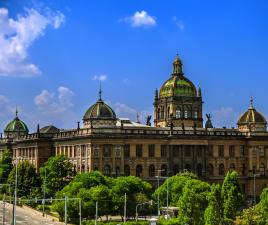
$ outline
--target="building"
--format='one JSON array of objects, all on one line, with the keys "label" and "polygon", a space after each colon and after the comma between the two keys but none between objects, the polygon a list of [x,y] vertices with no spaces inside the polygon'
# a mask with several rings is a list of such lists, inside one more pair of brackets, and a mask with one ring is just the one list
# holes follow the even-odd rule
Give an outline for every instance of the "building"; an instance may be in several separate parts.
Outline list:
[{"label": "building", "polygon": [[12,149],[14,163],[21,160],[28,160],[38,169],[50,156],[62,154],[68,156],[77,172],[82,172],[98,170],[109,176],[117,176],[132,175],[143,178],[155,185],[156,181],[155,175],[170,176],[186,170],[196,173],[201,179],[211,182],[221,182],[228,170],[237,170],[242,186],[250,199],[254,197],[254,179],[256,183],[256,195],[260,194],[263,188],[268,185],[268,136],[266,119],[254,108],[252,99],[249,108],[239,119],[237,123],[237,128],[214,128],[209,114],[203,128],[202,98],[201,89],[196,87],[183,73],[181,60],[177,56],[173,64],[173,72],[170,77],[162,86],[160,90],[155,90],[154,105],[154,126],[152,126],[149,116],[146,125],[126,119],[118,118],[112,108],[103,101],[101,90],[97,102],[88,108],[83,117],[83,125],[80,129],[79,122],[76,129],[60,130],[54,126],[50,126],[39,129],[34,133],[29,134],[26,124],[19,119],[17,111],[15,119],[8,124],[0,141],[0,152],[7,148]]}]

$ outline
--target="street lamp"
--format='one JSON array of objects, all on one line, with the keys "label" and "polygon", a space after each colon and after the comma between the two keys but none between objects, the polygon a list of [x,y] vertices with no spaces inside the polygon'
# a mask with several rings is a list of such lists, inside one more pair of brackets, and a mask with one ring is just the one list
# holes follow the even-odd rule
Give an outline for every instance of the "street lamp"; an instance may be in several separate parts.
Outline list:
[{"label": "street lamp", "polygon": [[[167,181],[167,199],[166,208],[167,216],[168,218],[169,203],[169,185],[168,178],[170,177],[160,176],[156,176],[157,179],[158,177],[158,184],[159,182],[160,177],[162,179],[166,179]],[[158,215],[160,215],[159,208],[159,202],[158,205]],[[158,193],[158,202],[159,200],[159,191]]]},{"label": "street lamp", "polygon": [[[159,190],[158,193],[158,200],[157,204],[158,208],[158,216],[160,216],[160,205],[159,194]],[[165,171],[163,169],[161,170],[157,170],[158,172],[158,176],[156,176],[158,183],[158,190],[159,188],[159,184],[160,186],[159,181],[160,172]]]},{"label": "street lamp", "polygon": [[150,200],[150,201],[142,203],[136,205],[136,223],[138,220],[138,206],[139,206],[143,205],[148,204],[152,205],[153,204],[153,200]]}]

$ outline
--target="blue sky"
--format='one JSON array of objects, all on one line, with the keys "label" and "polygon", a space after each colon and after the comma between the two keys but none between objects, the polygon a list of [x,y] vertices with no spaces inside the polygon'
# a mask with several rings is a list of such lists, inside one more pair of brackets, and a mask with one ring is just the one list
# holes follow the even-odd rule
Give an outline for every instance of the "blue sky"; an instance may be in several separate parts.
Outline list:
[{"label": "blue sky", "polygon": [[212,113],[215,126],[234,127],[238,116],[248,108],[250,96],[254,96],[254,106],[268,117],[268,107],[266,94],[268,79],[267,75],[268,67],[268,2],[251,0],[223,1],[175,0],[171,1],[101,0],[84,1],[80,0],[49,1],[3,0],[0,4],[0,110],[0,125],[3,129],[5,124],[14,117],[14,109],[18,106],[21,117],[33,131],[39,122],[41,126],[53,124],[61,128],[76,128],[76,122],[80,120],[88,107],[96,101],[98,93],[99,79],[102,79],[103,97],[117,112],[118,117],[129,117],[134,120],[138,111],[142,118],[153,112],[153,101],[155,88],[160,88],[163,82],[169,78],[172,70],[172,62],[177,52],[183,60],[185,74],[197,86],[202,88],[204,104],[204,112]]}]

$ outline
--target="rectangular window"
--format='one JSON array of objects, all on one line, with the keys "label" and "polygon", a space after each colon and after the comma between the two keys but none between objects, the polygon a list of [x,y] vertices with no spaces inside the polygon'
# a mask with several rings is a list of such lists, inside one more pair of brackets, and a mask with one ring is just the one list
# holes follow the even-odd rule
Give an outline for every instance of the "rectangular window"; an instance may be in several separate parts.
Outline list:
[{"label": "rectangular window", "polygon": [[219,157],[224,157],[224,145],[219,145],[218,148],[218,153]]},{"label": "rectangular window", "polygon": [[149,152],[149,157],[154,157],[155,155],[155,145],[151,144],[150,146],[149,144],[149,150],[148,148]]},{"label": "rectangular window", "polygon": [[198,118],[198,114],[197,111],[194,111],[194,119],[197,119]]},{"label": "rectangular window", "polygon": [[259,146],[259,155],[260,157],[264,157],[265,155],[265,153],[264,146]]},{"label": "rectangular window", "polygon": [[167,155],[167,146],[165,145],[161,145],[161,157],[166,157]]},{"label": "rectangular window", "polygon": [[124,147],[124,156],[125,158],[129,158],[130,156],[130,145],[129,144],[125,144]]},{"label": "rectangular window", "polygon": [[77,147],[75,146],[73,146],[73,154],[75,158],[77,155]]},{"label": "rectangular window", "polygon": [[173,148],[173,157],[179,157],[179,153],[180,153],[181,146],[178,145],[174,145]]},{"label": "rectangular window", "polygon": [[185,157],[191,157],[191,146],[185,146],[184,149],[184,153]]},{"label": "rectangular window", "polygon": [[209,146],[208,147],[208,151],[209,157],[213,157],[213,146],[211,145]]},{"label": "rectangular window", "polygon": [[188,111],[186,109],[184,112],[184,118],[186,118],[187,120],[188,116]]},{"label": "rectangular window", "polygon": [[245,156],[245,147],[246,146],[242,145],[240,147],[240,155],[241,157]]},{"label": "rectangular window", "polygon": [[142,144],[137,144],[136,147],[136,156],[137,158],[141,158],[142,156]]},{"label": "rectangular window", "polygon": [[104,145],[103,148],[103,156],[106,157],[111,157],[111,145]]},{"label": "rectangular window", "polygon": [[235,146],[234,145],[230,145],[229,148],[229,157],[235,157]]},{"label": "rectangular window", "polygon": [[181,110],[176,110],[176,116],[177,120],[179,118],[181,118]]}]

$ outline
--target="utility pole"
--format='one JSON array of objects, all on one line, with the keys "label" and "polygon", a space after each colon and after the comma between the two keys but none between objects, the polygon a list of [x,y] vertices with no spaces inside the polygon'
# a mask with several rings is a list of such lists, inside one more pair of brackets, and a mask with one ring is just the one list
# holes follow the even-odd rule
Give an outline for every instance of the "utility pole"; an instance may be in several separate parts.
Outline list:
[{"label": "utility pole", "polygon": [[17,187],[18,183],[17,185],[18,181],[18,158],[16,158],[15,175],[15,186],[14,195],[13,210],[13,225],[16,225],[16,212],[17,196]]},{"label": "utility pole", "polygon": [[125,192],[124,206],[124,223],[126,223],[126,207],[127,199],[126,194]]},{"label": "utility pole", "polygon": [[4,193],[3,204],[3,219],[2,217],[3,221],[2,219],[3,225],[5,224],[5,203],[6,205],[5,200],[5,195]]},{"label": "utility pole", "polygon": [[65,200],[64,198],[65,202],[65,225],[67,225],[67,197],[65,194]]},{"label": "utility pole", "polygon": [[45,175],[43,187],[44,188],[43,193],[43,203],[42,201],[43,205],[43,218],[45,214],[45,205],[46,191],[46,166],[45,168]]},{"label": "utility pole", "polygon": [[98,202],[96,202],[96,207],[95,220],[95,225],[97,225],[98,215]]}]

